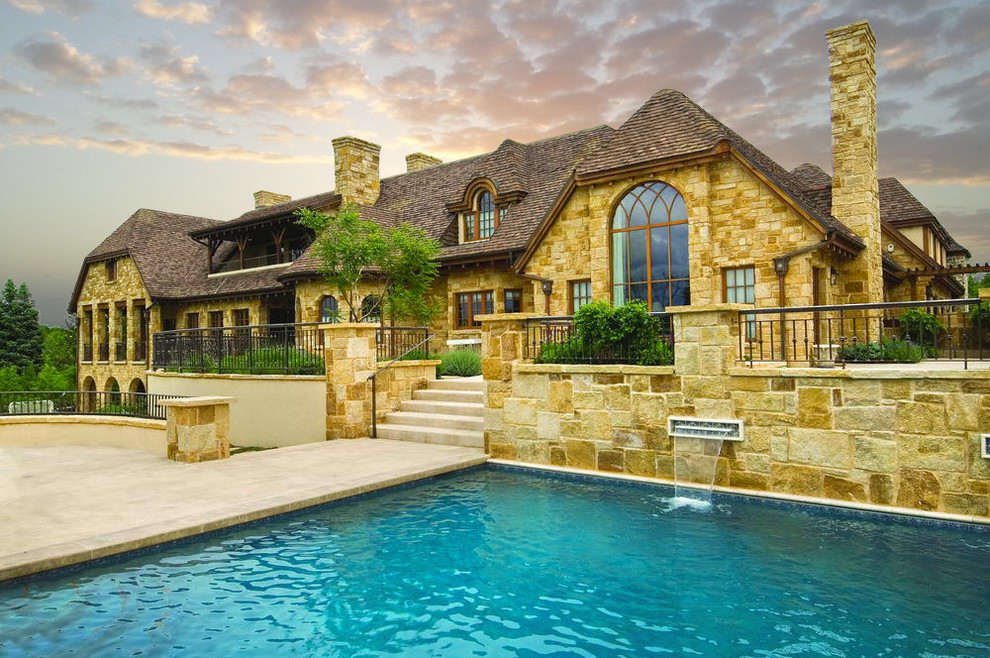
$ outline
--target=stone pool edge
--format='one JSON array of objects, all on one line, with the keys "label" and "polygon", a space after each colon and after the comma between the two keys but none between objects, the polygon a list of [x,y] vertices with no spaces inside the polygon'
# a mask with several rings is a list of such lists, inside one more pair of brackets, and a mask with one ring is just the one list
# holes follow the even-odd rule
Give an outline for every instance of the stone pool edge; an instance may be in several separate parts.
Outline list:
[{"label": "stone pool edge", "polygon": [[412,472],[388,477],[368,483],[326,492],[326,486],[313,487],[305,491],[266,497],[262,499],[240,503],[209,513],[210,520],[180,519],[142,525],[84,540],[56,544],[0,557],[0,583],[135,551],[304,509],[484,465],[489,457],[483,454],[476,457]]},{"label": "stone pool edge", "polygon": [[[744,489],[715,485],[712,490],[718,493],[782,501],[892,515],[902,517],[910,517],[956,523],[966,523],[985,526],[990,526],[990,518],[981,516],[963,515],[898,507],[797,495],[792,494]],[[511,460],[491,458],[487,463],[491,465],[585,477],[596,479],[619,481],[650,485],[679,486],[687,488],[707,489],[707,486],[694,483],[680,483],[667,479],[558,466],[520,462]]]}]

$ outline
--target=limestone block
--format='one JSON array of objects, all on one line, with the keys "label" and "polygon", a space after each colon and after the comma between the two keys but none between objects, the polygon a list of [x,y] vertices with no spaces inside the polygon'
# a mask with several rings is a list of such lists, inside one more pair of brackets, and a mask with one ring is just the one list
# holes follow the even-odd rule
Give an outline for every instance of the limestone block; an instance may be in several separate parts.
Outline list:
[{"label": "limestone block", "polygon": [[891,401],[911,400],[913,393],[913,382],[909,381],[903,381],[890,380],[881,382],[881,393],[884,400]]},{"label": "limestone block", "polygon": [[597,468],[602,471],[617,472],[622,472],[625,470],[624,461],[624,450],[600,450],[598,453]]},{"label": "limestone block", "polygon": [[[882,390],[882,383],[875,381],[847,380],[842,383],[842,393],[845,406],[878,406],[883,398]],[[910,399],[909,395],[904,399]]]},{"label": "limestone block", "polygon": [[748,453],[743,455],[743,460],[747,471],[759,473],[770,473],[771,463],[771,459],[769,455],[763,454],[752,454]]},{"label": "limestone block", "polygon": [[763,473],[731,470],[729,474],[729,486],[737,488],[761,491],[765,491],[770,489],[770,475]]},{"label": "limestone block", "polygon": [[662,395],[651,393],[631,393],[632,413],[632,422],[634,427],[642,426],[661,423],[665,424],[667,415],[664,402]]},{"label": "limestone block", "polygon": [[969,481],[965,473],[947,472],[938,472],[937,475],[943,492],[966,492]]},{"label": "limestone block", "polygon": [[942,511],[950,513],[969,515],[987,516],[988,512],[988,499],[987,495],[983,495],[962,493],[944,493],[942,496]]},{"label": "limestone block", "polygon": [[894,499],[894,484],[893,477],[888,474],[871,474],[868,481],[869,493],[869,502],[876,504],[891,504]]},{"label": "limestone block", "polygon": [[976,431],[980,429],[980,395],[951,394],[946,396],[945,400],[948,419],[950,425],[954,430]]},{"label": "limestone block", "polygon": [[719,399],[725,397],[725,381],[723,377],[698,376],[684,376],[682,379],[682,390],[686,397],[691,398],[706,398]]},{"label": "limestone block", "polygon": [[536,401],[523,398],[507,398],[504,403],[504,417],[510,420],[511,424],[530,425],[536,425],[537,417],[538,405]]},{"label": "limestone block", "polygon": [[924,470],[902,469],[899,474],[899,484],[897,489],[896,504],[901,507],[905,507],[933,511],[938,509],[941,490],[937,477],[932,473]]},{"label": "limestone block", "polygon": [[578,409],[589,409],[600,410],[605,408],[605,403],[604,390],[600,387],[593,390],[585,391],[574,390],[572,393],[573,406]]},{"label": "limestone block", "polygon": [[899,463],[904,468],[963,472],[966,468],[964,439],[958,438],[911,435],[902,435],[898,446],[899,452]]},{"label": "limestone block", "polygon": [[849,406],[834,409],[834,423],[835,429],[858,431],[887,431],[895,426],[895,407],[888,405],[886,406],[859,406],[855,407]]},{"label": "limestone block", "polygon": [[518,459],[523,462],[539,464],[550,464],[549,444],[544,441],[526,441],[517,444]]},{"label": "limestone block", "polygon": [[556,413],[551,412],[537,411],[537,435],[540,439],[557,440],[560,436],[560,415]]},{"label": "limestone block", "polygon": [[899,466],[898,459],[898,447],[896,441],[885,440],[862,436],[857,436],[854,441],[855,447],[854,465],[858,469],[886,473],[892,473],[897,471]]},{"label": "limestone block", "polygon": [[597,451],[594,442],[590,441],[575,439],[564,439],[564,446],[566,453],[566,465],[569,467],[582,469],[593,470],[597,467]]},{"label": "limestone block", "polygon": [[865,488],[863,484],[847,479],[826,474],[824,475],[823,486],[824,495],[828,498],[851,501],[865,502],[869,499]]},{"label": "limestone block", "polygon": [[681,378],[673,375],[664,375],[660,376],[650,376],[650,386],[649,391],[655,393],[666,393],[681,390]]},{"label": "limestone block", "polygon": [[807,464],[844,469],[850,469],[853,463],[851,442],[848,434],[844,432],[821,430],[812,430],[801,428],[789,428],[790,444],[790,461],[801,464]]},{"label": "limestone block", "polygon": [[985,480],[990,480],[990,460],[981,456],[981,434],[974,434],[969,437],[968,462],[967,472],[970,478]]},{"label": "limestone block", "polygon": [[781,413],[785,411],[785,399],[789,395],[778,393],[767,393],[743,392],[733,391],[731,394],[736,409],[741,409],[765,412],[776,412]]},{"label": "limestone block", "polygon": [[513,443],[489,443],[489,453],[492,458],[501,459],[514,460],[518,460],[517,446]]},{"label": "limestone block", "polygon": [[500,431],[504,429],[503,413],[504,413],[503,409],[486,407],[483,411],[484,423],[484,427],[491,430]]},{"label": "limestone block", "polygon": [[699,358],[699,348],[697,344],[684,344],[679,342],[675,342],[675,366],[677,374],[682,375],[697,375],[702,374],[700,369]]},{"label": "limestone block", "polygon": [[566,451],[563,445],[550,445],[550,464],[556,466],[566,466],[567,464]]},{"label": "limestone block", "polygon": [[605,387],[605,408],[615,410],[629,410],[631,406],[630,396],[631,390],[630,386],[626,384],[616,384]]},{"label": "limestone block", "polygon": [[771,468],[771,480],[772,490],[791,494],[813,496],[820,496],[823,492],[823,475],[820,469],[804,466],[774,463]]},{"label": "limestone block", "polygon": [[699,417],[717,419],[731,419],[735,418],[733,404],[731,400],[721,400],[701,398],[695,398],[695,404],[696,412]]},{"label": "limestone block", "polygon": [[649,450],[625,449],[623,462],[625,471],[630,474],[645,477],[656,477],[656,471],[655,454]]},{"label": "limestone block", "polygon": [[513,397],[532,398],[546,400],[548,396],[549,386],[549,380],[546,375],[538,374],[529,374],[519,373],[513,375],[512,384],[512,393]]},{"label": "limestone block", "polygon": [[799,387],[797,391],[797,422],[800,427],[827,429],[832,427],[833,420],[832,413],[833,389],[823,388]]},{"label": "limestone block", "polygon": [[561,413],[570,413],[573,411],[572,394],[572,385],[570,381],[550,381],[548,388],[548,399],[547,406],[550,411]]},{"label": "limestone block", "polygon": [[611,423],[611,417],[609,412],[600,409],[579,410],[574,416],[580,423],[580,433],[577,435],[583,438],[599,441],[607,440],[611,435],[612,428]]},{"label": "limestone block", "polygon": [[911,433],[938,436],[946,434],[948,430],[945,407],[937,404],[902,401],[898,401],[896,407],[896,423],[897,431],[903,433]]}]

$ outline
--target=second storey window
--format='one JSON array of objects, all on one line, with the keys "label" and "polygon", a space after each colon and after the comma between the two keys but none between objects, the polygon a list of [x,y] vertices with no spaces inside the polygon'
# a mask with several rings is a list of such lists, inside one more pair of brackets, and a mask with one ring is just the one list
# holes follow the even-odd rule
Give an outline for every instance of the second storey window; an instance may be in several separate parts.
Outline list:
[{"label": "second storey window", "polygon": [[481,291],[477,292],[463,293],[457,295],[457,328],[467,328],[480,326],[480,321],[475,319],[478,315],[494,313],[494,300],[492,291]]},{"label": "second storey window", "polygon": [[483,190],[475,196],[472,209],[463,214],[463,242],[487,239],[492,235],[499,224],[500,218],[500,212],[494,203],[492,195],[488,190]]},{"label": "second storey window", "polygon": [[117,259],[111,259],[106,261],[106,279],[108,282],[112,282],[116,280],[117,276]]},{"label": "second storey window", "polygon": [[726,303],[738,303],[751,304],[755,303],[755,267],[741,267],[739,268],[728,268],[723,270],[723,279],[724,299]]}]

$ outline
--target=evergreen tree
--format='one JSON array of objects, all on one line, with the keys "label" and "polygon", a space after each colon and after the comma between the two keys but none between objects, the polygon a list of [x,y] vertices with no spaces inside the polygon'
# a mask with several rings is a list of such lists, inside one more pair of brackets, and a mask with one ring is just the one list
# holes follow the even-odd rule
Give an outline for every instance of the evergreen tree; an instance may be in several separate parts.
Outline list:
[{"label": "evergreen tree", "polygon": [[12,280],[8,279],[0,300],[0,367],[13,366],[20,372],[30,369],[36,371],[42,366],[43,338],[39,323],[39,316],[25,282],[19,287],[15,286]]}]

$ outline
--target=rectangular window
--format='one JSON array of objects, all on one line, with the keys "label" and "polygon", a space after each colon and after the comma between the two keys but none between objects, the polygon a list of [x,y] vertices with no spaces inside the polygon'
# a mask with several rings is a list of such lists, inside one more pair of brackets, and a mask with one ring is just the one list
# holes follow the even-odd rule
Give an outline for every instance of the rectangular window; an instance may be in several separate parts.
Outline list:
[{"label": "rectangular window", "polygon": [[723,270],[723,281],[724,299],[726,303],[755,304],[755,268],[751,267],[727,268]]},{"label": "rectangular window", "polygon": [[214,328],[222,328],[224,325],[224,311],[209,311],[209,327]]},{"label": "rectangular window", "polygon": [[592,302],[591,285],[591,280],[570,281],[570,312],[573,314],[586,304]]},{"label": "rectangular window", "polygon": [[117,259],[111,259],[106,261],[105,265],[106,269],[106,279],[108,282],[112,282],[116,280],[117,276]]},{"label": "rectangular window", "polygon": [[508,289],[504,291],[504,307],[506,313],[517,313],[522,311],[522,290],[518,289]]},{"label": "rectangular window", "polygon": [[235,309],[233,312],[233,322],[235,326],[246,326],[250,324],[249,317],[249,309]]},{"label": "rectangular window", "polygon": [[464,216],[464,236],[463,240],[466,242],[476,240],[478,239],[476,230],[477,226],[476,221],[476,216],[472,213],[466,213]]},{"label": "rectangular window", "polygon": [[457,328],[463,328],[476,327],[480,326],[480,322],[474,318],[479,315],[494,313],[494,297],[492,291],[477,291],[479,292],[461,293],[457,295],[457,305],[458,309],[457,324]]},{"label": "rectangular window", "polygon": [[187,313],[185,317],[185,329],[195,329],[199,328],[199,313]]}]

